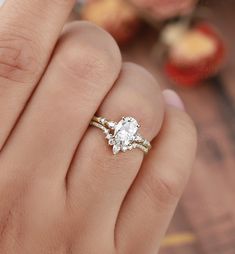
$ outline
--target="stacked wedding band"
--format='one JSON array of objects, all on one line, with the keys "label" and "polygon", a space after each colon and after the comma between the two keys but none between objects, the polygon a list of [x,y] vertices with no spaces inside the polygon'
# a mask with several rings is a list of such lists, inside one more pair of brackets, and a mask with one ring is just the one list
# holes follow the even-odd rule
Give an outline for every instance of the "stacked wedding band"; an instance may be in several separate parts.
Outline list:
[{"label": "stacked wedding band", "polygon": [[141,150],[145,153],[147,154],[150,149],[151,149],[151,145],[149,141],[142,137],[138,132],[140,126],[137,121],[137,120],[132,117],[124,117],[118,122],[110,121],[105,118],[101,117],[96,117],[95,115],[90,123],[90,125],[91,125],[100,129],[104,132],[105,136],[108,141],[108,144],[113,147],[113,154],[117,154],[121,151],[124,152],[137,148]]}]

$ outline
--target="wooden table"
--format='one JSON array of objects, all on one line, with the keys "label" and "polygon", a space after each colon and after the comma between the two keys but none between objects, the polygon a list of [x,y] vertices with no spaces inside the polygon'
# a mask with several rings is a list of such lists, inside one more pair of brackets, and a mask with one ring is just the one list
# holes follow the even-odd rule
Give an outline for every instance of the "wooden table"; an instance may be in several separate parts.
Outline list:
[{"label": "wooden table", "polygon": [[[193,175],[179,206],[161,250],[161,254],[235,254],[235,110],[234,106],[235,102],[235,48],[233,44],[235,44],[235,1],[205,1],[205,4],[212,7],[213,15],[211,18],[223,32],[229,47],[228,63],[218,78],[207,82],[199,87],[187,89],[178,88],[174,86],[168,80],[160,79],[160,84],[163,88],[170,87],[176,89],[183,99],[187,110],[194,120],[197,126],[199,134],[199,147]],[[152,47],[155,42],[156,36],[153,31],[143,31],[140,37],[134,44],[122,50],[124,59],[129,61],[133,61],[145,67],[159,80],[161,72],[156,61],[152,56]]]}]

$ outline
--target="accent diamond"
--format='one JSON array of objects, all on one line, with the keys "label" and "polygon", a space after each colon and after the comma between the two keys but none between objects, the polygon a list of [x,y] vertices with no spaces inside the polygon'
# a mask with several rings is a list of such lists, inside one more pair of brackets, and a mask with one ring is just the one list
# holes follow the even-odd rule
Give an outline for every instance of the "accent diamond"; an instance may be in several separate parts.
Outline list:
[{"label": "accent diamond", "polygon": [[107,138],[108,140],[112,138],[112,135],[111,134],[107,134],[106,136],[106,140]]},{"label": "accent diamond", "polygon": [[115,145],[115,140],[113,139],[109,139],[109,140],[108,144],[112,146],[113,145]]},{"label": "accent diamond", "polygon": [[120,149],[121,150],[120,146],[116,145],[114,145],[113,148],[113,154],[115,154],[119,153]]},{"label": "accent diamond", "polygon": [[105,128],[104,127],[103,133],[104,131],[104,134],[108,135],[109,134],[109,130]]},{"label": "accent diamond", "polygon": [[138,134],[135,138],[135,141],[140,142],[144,141],[142,140],[144,139],[140,136]]},{"label": "accent diamond", "polygon": [[114,129],[116,125],[116,122],[112,121],[111,121],[107,123],[108,127],[112,129]]}]

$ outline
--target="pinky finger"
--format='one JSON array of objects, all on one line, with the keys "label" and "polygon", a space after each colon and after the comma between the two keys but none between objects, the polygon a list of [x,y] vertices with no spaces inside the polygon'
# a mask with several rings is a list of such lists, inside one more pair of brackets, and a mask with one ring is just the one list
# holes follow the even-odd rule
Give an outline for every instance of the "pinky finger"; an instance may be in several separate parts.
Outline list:
[{"label": "pinky finger", "polygon": [[[120,212],[116,226],[116,243],[121,253],[133,253],[137,254],[148,253],[157,253],[161,240],[167,229],[170,220],[190,175],[191,170],[195,155],[197,141],[195,128],[191,120],[186,113],[182,111],[182,105],[175,95],[173,102],[174,105],[178,104],[178,109],[171,106],[167,107],[165,120],[160,134],[153,143],[153,148],[145,160],[140,172],[125,199]],[[166,102],[170,96],[172,100],[172,94],[165,93]]]}]

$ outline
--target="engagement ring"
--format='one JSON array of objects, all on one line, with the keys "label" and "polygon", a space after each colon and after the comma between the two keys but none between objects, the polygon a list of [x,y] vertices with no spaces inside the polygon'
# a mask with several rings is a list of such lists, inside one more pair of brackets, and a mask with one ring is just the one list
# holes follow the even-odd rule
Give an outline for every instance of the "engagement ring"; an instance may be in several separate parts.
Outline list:
[{"label": "engagement ring", "polygon": [[105,136],[108,141],[108,143],[113,149],[113,154],[117,154],[121,151],[124,152],[137,148],[141,150],[145,153],[149,153],[147,152],[151,149],[151,145],[150,142],[141,136],[138,131],[140,127],[140,126],[137,121],[137,120],[132,117],[124,117],[118,122],[110,121],[105,118],[101,117],[98,117],[94,116],[90,124],[91,125],[100,129],[104,132]]}]

